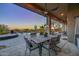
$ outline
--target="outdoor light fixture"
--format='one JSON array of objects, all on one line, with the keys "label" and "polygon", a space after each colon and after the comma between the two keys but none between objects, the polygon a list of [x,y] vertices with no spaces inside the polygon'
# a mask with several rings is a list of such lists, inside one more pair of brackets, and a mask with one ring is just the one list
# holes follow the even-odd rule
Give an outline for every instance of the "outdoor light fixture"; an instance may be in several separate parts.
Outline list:
[{"label": "outdoor light fixture", "polygon": [[59,14],[62,16],[64,16],[64,13]]},{"label": "outdoor light fixture", "polygon": [[54,29],[53,25],[51,29]]},{"label": "outdoor light fixture", "polygon": [[46,11],[43,13],[46,15],[49,13]]}]

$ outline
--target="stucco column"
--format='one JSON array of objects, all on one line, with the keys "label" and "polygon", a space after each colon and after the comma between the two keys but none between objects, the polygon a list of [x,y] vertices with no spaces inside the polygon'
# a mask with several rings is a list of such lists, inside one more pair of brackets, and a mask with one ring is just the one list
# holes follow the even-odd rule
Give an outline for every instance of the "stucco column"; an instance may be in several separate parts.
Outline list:
[{"label": "stucco column", "polygon": [[70,12],[69,14],[68,12],[67,19],[67,29],[68,41],[69,41],[75,44],[75,38],[74,40],[75,36],[75,22],[74,17],[72,12]]},{"label": "stucco column", "polygon": [[49,35],[51,32],[51,17],[48,16],[46,20],[47,27],[47,31]]}]

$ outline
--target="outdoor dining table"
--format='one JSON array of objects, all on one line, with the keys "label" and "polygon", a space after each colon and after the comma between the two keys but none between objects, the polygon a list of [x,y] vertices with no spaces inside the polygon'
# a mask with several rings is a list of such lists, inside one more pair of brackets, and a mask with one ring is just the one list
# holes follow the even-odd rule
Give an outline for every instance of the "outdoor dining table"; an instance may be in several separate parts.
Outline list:
[{"label": "outdoor dining table", "polygon": [[[50,40],[52,38],[57,37],[57,35],[48,35],[46,38],[44,35],[41,35],[37,36],[29,37],[31,36],[26,36],[24,37],[28,37],[29,40],[38,45],[39,49],[39,55],[41,56],[42,55],[42,51],[43,43]],[[61,35],[61,38],[62,40],[60,40],[62,43],[63,37],[64,38],[67,38],[68,40],[68,37],[63,35]]]},{"label": "outdoor dining table", "polygon": [[52,36],[53,37],[56,37],[58,35],[50,35],[46,37],[43,36],[43,35],[39,35],[41,36],[31,37],[30,40],[36,44],[38,44],[39,50],[39,55],[41,56],[42,55],[42,51],[43,43],[50,40]]}]

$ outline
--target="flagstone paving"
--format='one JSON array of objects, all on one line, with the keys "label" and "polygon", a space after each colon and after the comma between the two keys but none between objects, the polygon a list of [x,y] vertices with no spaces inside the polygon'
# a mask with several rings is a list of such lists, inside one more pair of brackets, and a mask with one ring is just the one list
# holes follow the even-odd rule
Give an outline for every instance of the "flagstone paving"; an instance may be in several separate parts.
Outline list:
[{"label": "flagstone paving", "polygon": [[[25,56],[25,51],[26,47],[24,37],[25,34],[19,34],[19,36],[15,38],[7,40],[1,41],[0,40],[0,45],[6,45],[7,47],[3,49],[0,49],[0,56]],[[61,56],[76,56],[74,55],[79,56],[79,49],[73,44],[69,42],[64,40],[63,42],[62,40],[60,44],[57,45],[62,48],[61,52],[58,52],[58,55]],[[39,56],[39,49],[35,49],[37,50],[32,51],[31,56]],[[45,56],[49,56],[48,53],[48,51],[44,49],[43,50],[43,54],[41,55]],[[52,50],[51,55],[54,56],[55,56],[55,54]],[[26,55],[27,57],[28,55],[28,51]],[[63,45],[64,45],[64,46],[63,47]]]}]

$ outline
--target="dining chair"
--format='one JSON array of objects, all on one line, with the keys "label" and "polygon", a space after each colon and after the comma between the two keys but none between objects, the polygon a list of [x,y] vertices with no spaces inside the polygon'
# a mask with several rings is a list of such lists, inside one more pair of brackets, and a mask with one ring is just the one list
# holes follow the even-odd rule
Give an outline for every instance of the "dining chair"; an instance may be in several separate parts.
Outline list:
[{"label": "dining chair", "polygon": [[31,38],[32,37],[35,37],[37,33],[35,32],[34,32],[30,33]]},{"label": "dining chair", "polygon": [[64,30],[63,35],[67,36],[67,32],[65,31]]},{"label": "dining chair", "polygon": [[31,55],[31,51],[32,51],[38,48],[38,45],[35,44],[31,41],[27,39],[29,38],[24,37],[26,43],[26,47],[25,54],[26,56],[27,50],[28,48],[29,50],[29,55]]},{"label": "dining chair", "polygon": [[51,31],[51,35],[54,35],[56,33],[52,32]]},{"label": "dining chair", "polygon": [[61,48],[58,47],[57,44],[60,43],[60,39],[61,35],[57,35],[57,37],[53,37],[50,39],[49,40],[49,45],[45,46],[44,44],[43,49],[44,47],[47,51],[48,49],[48,53],[50,57],[50,50],[54,51],[56,56],[59,49],[60,52]]},{"label": "dining chair", "polygon": [[75,37],[75,44],[78,48],[78,44],[79,34],[76,34]]}]

